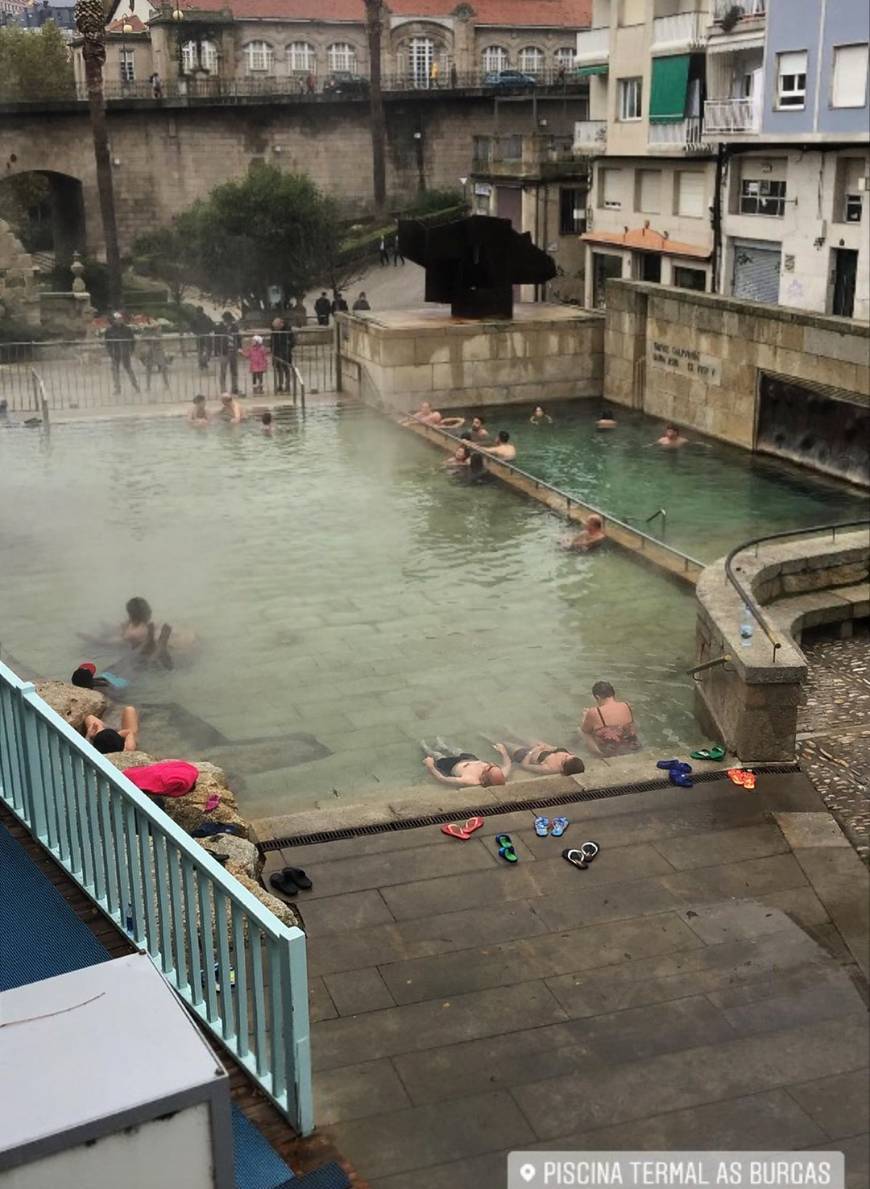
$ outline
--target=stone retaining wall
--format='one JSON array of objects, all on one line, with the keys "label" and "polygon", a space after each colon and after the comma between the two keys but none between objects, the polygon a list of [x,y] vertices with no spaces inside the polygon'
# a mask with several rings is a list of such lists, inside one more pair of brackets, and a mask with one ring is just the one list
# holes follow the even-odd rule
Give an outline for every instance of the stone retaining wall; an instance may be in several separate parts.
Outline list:
[{"label": "stone retaining wall", "polygon": [[817,622],[824,622],[824,604],[843,604],[845,591],[854,591],[853,607],[860,613],[870,570],[870,532],[863,530],[838,535],[837,539],[818,537],[762,546],[757,556],[749,552],[739,554],[733,565],[739,578],[762,605],[769,605],[772,634],[780,643],[775,662],[772,643],[756,623],[751,640],[741,639],[740,626],[744,616],[742,599],[725,574],[724,559],[708,566],[697,585],[696,663],[700,665],[727,654],[731,660],[699,674],[696,690],[696,711],[706,729],[744,762],[794,760],[798,713],[807,672],[807,661],[790,632],[791,623],[803,614],[796,605],[793,617],[788,607],[813,591]]}]

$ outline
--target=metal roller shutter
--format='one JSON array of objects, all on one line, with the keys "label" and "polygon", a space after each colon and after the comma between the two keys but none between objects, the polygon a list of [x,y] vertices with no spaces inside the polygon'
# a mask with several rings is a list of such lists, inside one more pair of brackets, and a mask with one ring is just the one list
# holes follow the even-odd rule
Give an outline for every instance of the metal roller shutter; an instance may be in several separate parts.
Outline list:
[{"label": "metal roller shutter", "polygon": [[779,297],[781,262],[781,249],[779,245],[754,243],[750,241],[734,241],[734,266],[732,292],[735,297],[764,302],[770,304],[778,304]]}]

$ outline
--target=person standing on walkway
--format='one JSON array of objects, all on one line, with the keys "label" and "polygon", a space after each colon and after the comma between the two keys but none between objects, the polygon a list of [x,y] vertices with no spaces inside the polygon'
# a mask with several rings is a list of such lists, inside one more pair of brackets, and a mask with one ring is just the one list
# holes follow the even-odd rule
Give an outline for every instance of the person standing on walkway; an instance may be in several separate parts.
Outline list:
[{"label": "person standing on walkway", "polygon": [[334,291],[334,295],[331,310],[332,314],[334,315],[341,312],[348,312],[348,305],[346,300],[340,291]]},{"label": "person standing on walkway", "polygon": [[105,345],[110,358],[112,370],[113,391],[116,396],[121,394],[120,371],[122,367],[126,373],[135,392],[139,393],[140,389],[131,364],[135,345],[133,328],[127,325],[121,312],[115,312],[105,333]]},{"label": "person standing on walkway", "polygon": [[332,309],[332,304],[327,295],[326,291],[322,291],[320,297],[316,300],[314,308],[319,326],[328,326]]},{"label": "person standing on walkway", "polygon": [[400,262],[404,267],[405,263],[405,259],[401,251],[399,237],[397,233],[393,240],[392,250],[393,252],[393,265],[397,267]]},{"label": "person standing on walkway", "polygon": [[354,303],[352,308],[354,312],[363,311],[370,311],[371,307],[367,298],[365,291],[361,291]]},{"label": "person standing on walkway", "polygon": [[159,325],[149,332],[149,336],[144,342],[140,355],[140,359],[145,369],[146,375],[146,391],[151,391],[151,382],[152,374],[155,370],[162,376],[164,389],[169,389],[170,385],[168,376],[169,362],[165,353],[162,336],[162,329]]},{"label": "person standing on walkway", "polygon": [[434,89],[438,87],[439,83],[440,69],[439,64],[437,60],[433,60],[430,69],[430,87]]},{"label": "person standing on walkway", "polygon": [[292,352],[294,344],[294,334],[286,325],[284,319],[279,317],[273,320],[271,340],[270,344],[275,380],[275,393],[290,393],[291,387]]},{"label": "person standing on walkway", "polygon": [[252,391],[254,395],[262,395],[264,391],[264,379],[268,366],[268,359],[269,353],[264,343],[263,337],[259,335],[254,335],[249,346],[240,352],[248,360],[252,381]]},{"label": "person standing on walkway", "polygon": [[215,337],[215,351],[219,358],[219,382],[222,391],[226,389],[227,373],[230,377],[230,392],[235,396],[239,395],[238,380],[238,358],[241,345],[241,333],[239,324],[230,311],[225,311],[222,317],[222,322]]},{"label": "person standing on walkway", "polygon": [[213,336],[215,327],[210,317],[205,312],[201,305],[196,307],[195,313],[192,319],[192,326],[197,339],[198,366],[201,371],[207,371],[213,348]]},{"label": "person standing on walkway", "polygon": [[381,236],[379,244],[379,257],[381,266],[389,265],[389,254],[385,237]]}]

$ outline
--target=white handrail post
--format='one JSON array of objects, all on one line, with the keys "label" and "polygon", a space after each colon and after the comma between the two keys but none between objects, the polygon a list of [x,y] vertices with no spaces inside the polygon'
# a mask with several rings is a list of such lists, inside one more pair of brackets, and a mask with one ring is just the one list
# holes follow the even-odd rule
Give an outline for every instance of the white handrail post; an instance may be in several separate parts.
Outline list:
[{"label": "white handrail post", "polygon": [[23,774],[26,785],[28,823],[38,839],[43,842],[48,840],[48,827],[40,743],[37,728],[37,719],[30,711],[28,703],[31,697],[38,697],[34,684],[29,682],[22,685],[18,691],[20,737],[23,751]]}]

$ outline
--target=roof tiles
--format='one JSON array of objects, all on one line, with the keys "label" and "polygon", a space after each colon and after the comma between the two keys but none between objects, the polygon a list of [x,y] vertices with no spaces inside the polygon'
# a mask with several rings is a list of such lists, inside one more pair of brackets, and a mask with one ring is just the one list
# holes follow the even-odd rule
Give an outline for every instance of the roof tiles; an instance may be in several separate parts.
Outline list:
[{"label": "roof tiles", "polygon": [[[470,7],[477,25],[576,29],[590,26],[592,0],[478,0],[464,5],[453,0],[390,0],[388,10],[397,16],[442,17],[452,16],[459,7]],[[237,19],[268,19],[294,21],[362,23],[365,19],[365,6],[363,0],[191,0],[182,0],[181,8],[209,11],[229,9]]]}]

